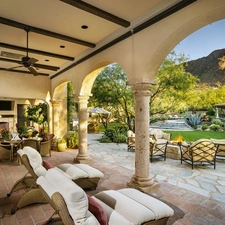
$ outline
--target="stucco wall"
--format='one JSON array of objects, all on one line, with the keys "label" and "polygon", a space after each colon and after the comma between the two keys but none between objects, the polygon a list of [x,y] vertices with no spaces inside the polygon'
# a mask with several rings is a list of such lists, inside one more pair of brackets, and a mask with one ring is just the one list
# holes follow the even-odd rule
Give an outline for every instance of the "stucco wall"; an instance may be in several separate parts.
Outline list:
[{"label": "stucco wall", "polygon": [[49,78],[44,76],[34,76],[30,74],[26,75],[21,73],[14,73],[6,71],[0,71],[0,98],[4,98],[4,97],[8,98],[33,99],[41,99],[46,100],[48,92],[50,92],[50,89],[51,83]]}]

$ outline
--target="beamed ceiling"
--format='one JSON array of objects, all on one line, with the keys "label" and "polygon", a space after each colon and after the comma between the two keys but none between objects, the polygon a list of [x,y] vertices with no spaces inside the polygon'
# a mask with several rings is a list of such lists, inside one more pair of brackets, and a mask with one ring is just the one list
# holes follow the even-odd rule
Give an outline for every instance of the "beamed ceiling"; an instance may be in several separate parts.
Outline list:
[{"label": "beamed ceiling", "polygon": [[[178,0],[105,0],[88,0],[84,1],[78,0],[4,0],[0,2],[0,70],[4,70],[12,72],[21,72],[18,74],[36,73],[35,75],[49,76],[51,78],[58,76],[64,71],[72,67],[124,39],[131,35],[131,29],[135,33],[151,25],[190,4],[196,0],[188,0],[184,1]],[[28,56],[31,60],[22,57],[27,57],[27,45],[28,47]],[[25,66],[28,60],[28,67]],[[23,65],[20,63],[24,61]]]}]

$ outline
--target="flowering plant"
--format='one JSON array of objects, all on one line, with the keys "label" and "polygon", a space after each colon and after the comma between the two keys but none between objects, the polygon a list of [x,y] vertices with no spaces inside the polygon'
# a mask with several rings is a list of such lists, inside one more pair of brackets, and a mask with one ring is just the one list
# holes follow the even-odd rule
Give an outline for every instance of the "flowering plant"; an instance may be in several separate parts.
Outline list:
[{"label": "flowering plant", "polygon": [[8,139],[11,135],[10,131],[8,130],[10,129],[3,128],[1,130],[0,128],[0,133],[2,138],[7,138]]}]

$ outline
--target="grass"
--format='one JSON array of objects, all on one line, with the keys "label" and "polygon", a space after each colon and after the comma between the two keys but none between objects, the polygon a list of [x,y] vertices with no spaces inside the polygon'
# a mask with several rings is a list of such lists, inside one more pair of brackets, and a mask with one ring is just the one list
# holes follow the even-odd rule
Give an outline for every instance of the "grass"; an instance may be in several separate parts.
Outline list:
[{"label": "grass", "polygon": [[[206,131],[195,130],[191,131],[178,131],[168,130],[164,130],[165,133],[169,133],[172,134],[171,140],[175,140],[177,137],[181,135],[185,141],[190,142],[196,141],[200,139],[211,139],[209,138],[218,139],[225,139],[225,132]],[[109,123],[108,129],[109,128],[113,128],[118,125],[122,125],[121,124],[115,123]],[[101,123],[100,127],[100,131],[102,134],[105,130],[104,126]]]},{"label": "grass", "polygon": [[190,141],[196,141],[200,139],[208,139],[212,138],[217,139],[225,139],[225,132],[206,131],[195,130],[193,131],[172,131],[167,130],[169,131],[165,131],[163,132],[172,134],[171,140],[176,140],[177,137],[181,135],[185,141],[189,142]]}]

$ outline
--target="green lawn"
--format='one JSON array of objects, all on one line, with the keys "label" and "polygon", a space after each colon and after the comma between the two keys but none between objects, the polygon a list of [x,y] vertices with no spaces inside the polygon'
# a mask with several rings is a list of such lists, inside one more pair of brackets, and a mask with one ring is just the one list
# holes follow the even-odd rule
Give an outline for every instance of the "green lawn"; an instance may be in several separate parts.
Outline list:
[{"label": "green lawn", "polygon": [[165,133],[169,133],[173,135],[172,136],[171,139],[174,140],[180,135],[183,137],[183,140],[188,141],[192,141],[192,142],[202,138],[207,139],[213,138],[216,139],[225,139],[225,132],[206,131],[201,131],[197,130],[191,131],[167,131],[166,129]]},{"label": "green lawn", "polygon": [[[178,131],[168,130],[164,130],[164,132],[172,134],[172,135],[171,139],[174,140],[179,136],[181,135],[183,138],[183,140],[190,142],[190,141],[192,142],[203,138],[206,139],[214,138],[215,139],[225,139],[225,132],[206,131],[201,131],[197,130],[191,131]],[[108,128],[112,128],[120,124],[116,123],[110,123]],[[102,124],[100,126],[100,132],[102,132],[102,134],[105,130]]]}]

